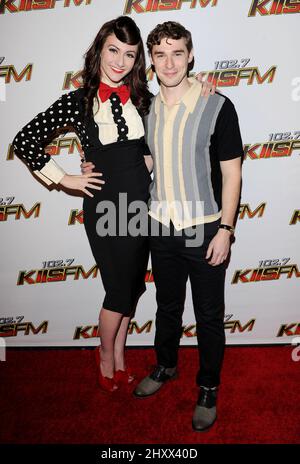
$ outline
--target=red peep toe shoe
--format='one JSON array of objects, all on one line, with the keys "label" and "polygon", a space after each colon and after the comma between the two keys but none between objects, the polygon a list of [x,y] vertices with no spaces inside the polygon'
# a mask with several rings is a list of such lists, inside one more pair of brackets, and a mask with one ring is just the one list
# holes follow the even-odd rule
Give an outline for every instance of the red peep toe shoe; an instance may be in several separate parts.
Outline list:
[{"label": "red peep toe shoe", "polygon": [[98,370],[98,383],[102,390],[109,392],[113,392],[119,388],[115,381],[115,378],[109,378],[102,375],[100,364],[101,359],[100,356],[100,346],[97,346],[95,350],[95,357]]},{"label": "red peep toe shoe", "polygon": [[130,369],[126,368],[125,370],[117,370],[114,375],[114,379],[117,384],[130,384],[134,381],[136,376],[134,375]]}]

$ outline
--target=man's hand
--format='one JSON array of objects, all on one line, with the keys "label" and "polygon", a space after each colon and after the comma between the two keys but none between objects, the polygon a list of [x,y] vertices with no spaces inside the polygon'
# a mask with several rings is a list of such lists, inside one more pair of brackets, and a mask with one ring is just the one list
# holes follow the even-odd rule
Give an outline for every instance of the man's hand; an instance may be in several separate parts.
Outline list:
[{"label": "man's hand", "polygon": [[205,78],[203,73],[199,73],[196,75],[196,79],[200,82],[203,84],[202,85],[201,96],[208,97],[209,95],[213,95],[215,94],[216,86],[215,80],[212,82],[208,82]]},{"label": "man's hand", "polygon": [[147,155],[145,156],[144,154],[144,157],[145,163],[150,174],[152,172],[153,168],[153,160],[151,155]]},{"label": "man's hand", "polygon": [[224,262],[227,258],[229,252],[230,246],[230,240],[231,234],[229,230],[223,229],[219,229],[217,233],[213,238],[209,244],[206,256],[206,258],[211,260],[207,262],[213,266],[216,266]]},{"label": "man's hand", "polygon": [[81,170],[82,174],[88,174],[92,173],[92,172],[95,167],[95,165],[91,162],[87,162],[85,161],[81,163]]},{"label": "man's hand", "polygon": [[91,197],[95,196],[87,190],[87,188],[99,190],[103,188],[98,184],[103,184],[106,182],[96,178],[102,176],[102,173],[95,173],[91,172],[93,173],[78,175],[71,175],[65,174],[61,181],[60,180],[60,184],[67,188],[81,191]]}]

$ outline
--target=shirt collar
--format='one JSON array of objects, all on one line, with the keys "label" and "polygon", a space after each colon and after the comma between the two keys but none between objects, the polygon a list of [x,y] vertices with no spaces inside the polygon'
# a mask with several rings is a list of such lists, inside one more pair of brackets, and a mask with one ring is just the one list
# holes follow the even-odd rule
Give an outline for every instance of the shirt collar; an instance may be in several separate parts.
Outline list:
[{"label": "shirt collar", "polygon": [[[202,89],[202,85],[195,77],[191,77],[187,79],[191,85],[189,89],[185,93],[173,106],[183,103],[189,112],[193,112],[199,97]],[[161,91],[161,89],[157,96],[156,101],[155,109],[157,114],[159,110],[160,103],[166,104],[165,100]]]}]

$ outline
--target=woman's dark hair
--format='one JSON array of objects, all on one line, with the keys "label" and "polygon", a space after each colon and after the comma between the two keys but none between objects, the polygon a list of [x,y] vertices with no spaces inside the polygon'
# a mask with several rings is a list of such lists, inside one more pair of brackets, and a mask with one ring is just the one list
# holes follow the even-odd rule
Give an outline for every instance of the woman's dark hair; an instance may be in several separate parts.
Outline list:
[{"label": "woman's dark hair", "polygon": [[141,115],[148,114],[151,99],[151,95],[148,89],[145,68],[145,54],[142,40],[139,29],[133,20],[126,16],[121,16],[113,20],[107,22],[102,26],[92,44],[85,55],[85,62],[82,75],[83,79],[85,118],[92,114],[93,100],[97,93],[100,82],[100,71],[101,59],[100,55],[104,44],[106,40],[110,35],[114,34],[120,41],[129,45],[138,45],[134,66],[130,73],[124,79],[124,83],[129,86],[131,95],[131,100]]}]

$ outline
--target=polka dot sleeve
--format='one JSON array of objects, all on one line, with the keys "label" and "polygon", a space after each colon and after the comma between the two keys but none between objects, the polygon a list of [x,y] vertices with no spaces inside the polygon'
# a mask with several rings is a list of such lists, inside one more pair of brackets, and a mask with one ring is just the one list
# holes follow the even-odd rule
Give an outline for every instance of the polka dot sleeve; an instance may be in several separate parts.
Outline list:
[{"label": "polka dot sleeve", "polygon": [[54,103],[45,111],[39,114],[31,121],[19,131],[13,141],[13,147],[16,154],[19,157],[26,163],[30,170],[42,173],[38,176],[42,178],[45,176],[52,182],[57,183],[61,180],[65,173],[63,169],[44,151],[45,146],[53,140],[58,130],[64,128],[72,126],[76,132],[81,130],[82,123],[77,100],[74,95],[74,91],[67,94],[65,94]]}]

